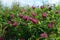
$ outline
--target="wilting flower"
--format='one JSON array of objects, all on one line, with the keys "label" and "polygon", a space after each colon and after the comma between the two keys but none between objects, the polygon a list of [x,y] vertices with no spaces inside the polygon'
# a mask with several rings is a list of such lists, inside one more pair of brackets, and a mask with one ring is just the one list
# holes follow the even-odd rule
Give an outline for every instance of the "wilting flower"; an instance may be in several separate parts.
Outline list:
[{"label": "wilting flower", "polygon": [[33,12],[31,12],[32,16],[36,16],[37,15]]},{"label": "wilting flower", "polygon": [[12,25],[15,27],[18,25],[17,21],[16,23],[15,21]]},{"label": "wilting flower", "polygon": [[45,18],[47,17],[47,13],[45,12],[41,15]]},{"label": "wilting flower", "polygon": [[21,19],[24,15],[23,14],[19,14],[19,16]]},{"label": "wilting flower", "polygon": [[39,35],[43,38],[47,38],[47,34],[45,33],[43,33]]},{"label": "wilting flower", "polygon": [[12,22],[10,21],[8,21],[8,24],[12,24]]},{"label": "wilting flower", "polygon": [[55,23],[55,21],[53,21],[50,23],[54,25]]},{"label": "wilting flower", "polygon": [[8,24],[13,24],[15,22],[11,21],[8,21]]},{"label": "wilting flower", "polygon": [[46,7],[42,6],[40,8],[42,9]]},{"label": "wilting flower", "polygon": [[10,18],[14,18],[14,14],[12,14],[11,13]]},{"label": "wilting flower", "polygon": [[26,9],[22,8],[24,9],[21,9],[22,12],[26,12]]},{"label": "wilting flower", "polygon": [[4,38],[2,37],[0,37],[0,40],[4,40]]},{"label": "wilting flower", "polygon": [[27,16],[23,16],[24,21],[25,20],[28,20],[30,18]]},{"label": "wilting flower", "polygon": [[37,20],[33,18],[30,17],[30,19],[35,25],[37,22]]},{"label": "wilting flower", "polygon": [[49,12],[51,10],[53,9],[50,7],[48,7]]},{"label": "wilting flower", "polygon": [[[18,24],[18,22],[10,21],[8,21],[8,24],[10,24],[14,27],[16,27]],[[5,30],[9,30],[7,27]]]},{"label": "wilting flower", "polygon": [[20,40],[26,40],[24,38],[20,38]]},{"label": "wilting flower", "polygon": [[60,10],[56,10],[56,13],[60,13]]},{"label": "wilting flower", "polygon": [[34,9],[37,7],[33,6],[31,7]]}]

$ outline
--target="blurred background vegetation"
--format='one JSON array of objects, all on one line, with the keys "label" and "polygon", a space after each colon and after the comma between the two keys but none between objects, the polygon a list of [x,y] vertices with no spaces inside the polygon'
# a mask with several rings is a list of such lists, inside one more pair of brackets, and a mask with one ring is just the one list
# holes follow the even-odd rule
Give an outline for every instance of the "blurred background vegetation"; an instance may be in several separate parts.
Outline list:
[{"label": "blurred background vegetation", "polygon": [[[22,9],[26,9],[27,11],[26,13],[32,12],[31,11],[37,12],[36,13],[40,13],[39,11],[41,11],[42,14],[42,9],[40,9],[40,6],[36,7],[36,9],[32,9],[32,6],[31,7],[29,5],[26,5],[27,6],[21,7],[21,5],[19,5],[19,3],[13,3],[12,6],[10,8],[6,6],[5,7],[3,6],[0,1],[0,37],[2,37],[5,38],[5,36],[7,35],[6,33],[7,33],[5,29],[7,28],[7,26],[9,26],[6,21],[7,21],[7,17],[9,17],[9,16],[12,13],[15,14],[16,19],[17,18],[16,21],[18,21],[19,22],[19,18],[17,18],[17,16],[19,13],[22,13],[21,11]],[[49,39],[49,40],[60,40],[60,18],[59,18],[60,17],[60,15],[56,15],[56,17],[57,19],[56,19],[58,24],[56,25],[57,26],[57,30],[59,30],[56,32],[55,33],[58,33],[58,36],[56,36],[57,34],[52,34],[50,36],[51,39]],[[52,13],[54,13],[54,11],[56,11],[56,10],[60,10],[60,5],[58,5],[57,6],[54,4],[53,5],[45,4],[43,6],[47,7],[45,9],[43,9],[43,11],[48,11],[48,13],[51,13],[53,15],[52,17],[54,18],[54,15]],[[16,31],[16,29],[11,28],[13,31],[11,32],[11,30],[8,32],[9,33],[9,36],[11,34],[12,35],[12,34],[15,34],[15,32],[17,32],[16,35],[18,39],[20,36],[19,36],[20,34],[19,33],[20,30],[18,32]],[[29,35],[28,34],[30,34],[28,28],[27,29],[24,27],[27,30],[28,30],[28,33],[26,35],[23,33],[25,36],[23,37],[27,38],[31,36]],[[51,7],[52,10],[49,11],[47,8]],[[35,38],[33,34],[31,38],[33,40],[33,38]],[[13,38],[12,40],[14,39],[14,40],[18,40]],[[25,15],[29,15],[30,16],[29,14],[25,14]],[[36,39],[36,40],[39,40],[39,38]],[[7,37],[6,40],[8,40]],[[39,18],[38,16],[37,18]],[[12,32],[14,32],[14,33],[12,33]],[[48,38],[46,40],[48,40]],[[4,15],[2,16],[2,15]],[[8,19],[10,19],[8,18]],[[34,6],[35,7],[35,6]],[[23,13],[24,13],[24,12]],[[58,18],[59,18],[59,19]],[[15,20],[15,19],[14,19]],[[17,19],[18,19],[18,20]],[[15,31],[14,30],[15,30]],[[33,31],[32,31],[33,32]],[[11,33],[10,33],[11,32]],[[5,34],[6,34],[6,35]],[[27,35],[27,36],[26,35]],[[8,37],[8,36],[7,36]],[[55,38],[55,39],[54,39]]]}]

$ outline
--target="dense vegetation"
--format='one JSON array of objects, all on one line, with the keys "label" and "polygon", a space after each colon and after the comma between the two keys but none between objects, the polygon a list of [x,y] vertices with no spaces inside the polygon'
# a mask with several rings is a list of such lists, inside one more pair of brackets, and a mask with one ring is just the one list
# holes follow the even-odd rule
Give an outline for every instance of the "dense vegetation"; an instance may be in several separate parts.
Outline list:
[{"label": "dense vegetation", "polygon": [[10,8],[6,7],[3,7],[1,4],[0,7],[0,40],[60,40],[60,6],[55,6],[53,10],[51,7],[45,6],[37,7],[33,6],[31,7],[25,6],[27,7],[21,7],[18,5],[14,5]]}]

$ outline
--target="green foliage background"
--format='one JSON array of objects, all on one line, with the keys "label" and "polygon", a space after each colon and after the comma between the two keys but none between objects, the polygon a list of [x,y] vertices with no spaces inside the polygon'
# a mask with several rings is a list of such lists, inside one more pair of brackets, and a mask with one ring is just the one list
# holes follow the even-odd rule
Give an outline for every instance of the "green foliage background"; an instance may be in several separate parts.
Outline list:
[{"label": "green foliage background", "polygon": [[[38,39],[43,40],[60,40],[60,13],[57,13],[54,11],[58,10],[60,10],[60,6],[55,6],[55,9],[53,10],[52,8],[50,11],[47,5],[46,7],[42,9],[41,8],[37,8],[33,9],[32,7],[25,6],[27,7],[22,7],[16,4],[12,4],[14,5],[10,8],[6,7],[3,7],[0,3],[0,37],[2,37],[6,40],[19,40],[20,38],[24,38],[26,40],[40,40]],[[23,14],[27,16],[32,17],[38,20],[38,23],[37,24],[33,24],[30,20],[26,21],[22,19],[17,15],[22,14]],[[8,22],[7,24],[8,20],[10,20],[18,22],[18,26],[14,27],[13,26],[8,24]],[[55,21],[55,26],[54,24],[53,28],[48,28],[47,24],[52,21]],[[40,35],[42,32],[46,32],[48,35],[47,39],[46,37],[45,39],[40,37]],[[47,12],[47,16],[48,14],[47,18],[43,18],[42,15],[43,12]],[[37,15],[38,16],[33,16],[29,13],[31,12],[35,12]],[[10,18],[10,14],[14,14],[14,18]],[[24,12],[20,11],[23,9],[27,10],[25,12],[23,11]],[[40,22],[40,17],[42,19]],[[50,21],[50,19],[51,19],[51,20]],[[36,29],[37,29],[37,30],[36,31]],[[7,31],[6,32],[6,30],[7,30]],[[51,32],[52,32],[52,33],[51,34]]]}]

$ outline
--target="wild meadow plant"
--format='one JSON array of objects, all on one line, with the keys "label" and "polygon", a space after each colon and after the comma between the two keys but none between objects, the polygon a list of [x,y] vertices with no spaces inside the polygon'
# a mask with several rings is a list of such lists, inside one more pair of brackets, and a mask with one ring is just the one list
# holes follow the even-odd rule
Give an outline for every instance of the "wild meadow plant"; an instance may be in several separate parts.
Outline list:
[{"label": "wild meadow plant", "polygon": [[25,7],[21,7],[17,5],[14,5],[10,8],[6,7],[2,7],[2,5],[0,5],[0,40],[60,40],[60,6],[55,7],[55,10],[53,10],[50,6],[50,8],[47,6],[42,6],[38,8],[37,8],[34,6],[30,7],[26,7],[25,9]]}]

